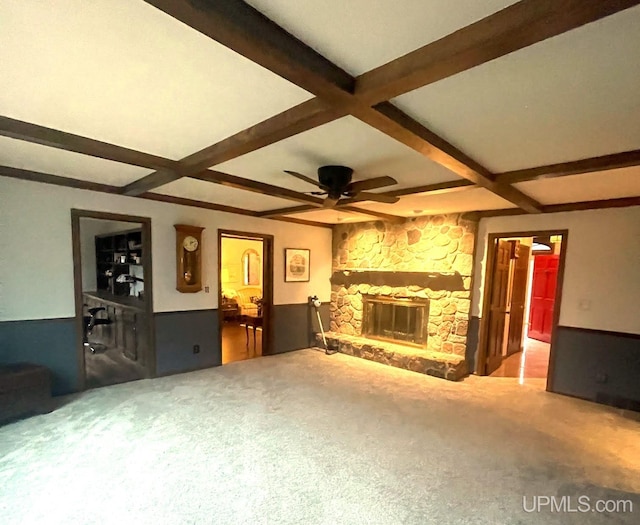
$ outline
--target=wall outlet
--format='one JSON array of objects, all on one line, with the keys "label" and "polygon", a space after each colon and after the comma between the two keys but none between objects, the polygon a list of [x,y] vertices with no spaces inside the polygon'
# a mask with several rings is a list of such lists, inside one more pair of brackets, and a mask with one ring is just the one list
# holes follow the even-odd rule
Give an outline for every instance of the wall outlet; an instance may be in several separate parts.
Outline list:
[{"label": "wall outlet", "polygon": [[193,346],[193,352],[194,354],[198,354],[200,351],[200,345],[196,345],[198,344],[194,345]]},{"label": "wall outlet", "polygon": [[591,309],[591,301],[588,299],[581,299],[579,302],[579,309],[585,311],[587,311]]},{"label": "wall outlet", "polygon": [[606,373],[597,373],[595,379],[597,384],[598,383],[603,384],[603,383],[607,383],[608,379],[608,377]]},{"label": "wall outlet", "polygon": [[204,287],[205,294],[206,293],[210,293],[210,288],[208,285]]}]

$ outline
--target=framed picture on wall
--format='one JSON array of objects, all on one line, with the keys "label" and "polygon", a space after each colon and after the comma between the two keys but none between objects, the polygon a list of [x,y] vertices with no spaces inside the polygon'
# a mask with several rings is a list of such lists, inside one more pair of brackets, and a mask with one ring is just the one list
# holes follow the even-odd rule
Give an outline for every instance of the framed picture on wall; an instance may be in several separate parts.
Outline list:
[{"label": "framed picture on wall", "polygon": [[310,278],[310,249],[301,249],[285,248],[285,282],[309,282]]}]

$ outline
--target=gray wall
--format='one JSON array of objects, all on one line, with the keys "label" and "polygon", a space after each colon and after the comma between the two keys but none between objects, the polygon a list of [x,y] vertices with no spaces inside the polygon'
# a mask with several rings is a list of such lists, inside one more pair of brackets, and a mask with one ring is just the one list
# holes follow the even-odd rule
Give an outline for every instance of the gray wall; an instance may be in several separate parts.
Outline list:
[{"label": "gray wall", "polygon": [[[273,309],[273,322],[274,338],[273,353],[281,353],[310,347],[315,345],[313,334],[320,331],[315,309],[306,304],[298,304],[276,305]],[[322,322],[326,332],[329,328],[330,317],[329,312],[329,304],[322,304],[320,308]]]},{"label": "gray wall", "polygon": [[[164,312],[155,314],[155,337],[157,372],[158,376],[172,374],[221,365],[221,351],[219,344],[218,311],[214,309],[176,312]],[[193,345],[200,345],[200,353],[194,354]]]},{"label": "gray wall", "polygon": [[554,350],[555,360],[552,379],[554,392],[565,394],[611,405],[640,410],[640,335],[617,333],[559,326]]},{"label": "gray wall", "polygon": [[476,357],[478,348],[479,340],[480,318],[475,316],[470,316],[467,334],[466,352],[465,357],[467,363],[467,367],[470,373],[474,373],[476,365]]},{"label": "gray wall", "polygon": [[[78,368],[74,318],[47,320],[11,321],[0,322],[0,363],[28,362],[45,366],[51,370],[53,382],[53,395],[61,395],[77,391],[81,372]],[[214,309],[206,310],[154,313],[157,375],[161,376],[221,365],[221,350],[219,346],[218,323],[218,312]],[[280,353],[309,347],[313,345],[313,332],[319,331],[315,311],[306,304],[274,305],[274,353]],[[326,327],[329,321],[329,304],[322,304],[321,314]],[[200,346],[199,353],[193,354],[193,348],[196,344]]]},{"label": "gray wall", "polygon": [[59,319],[12,321],[0,322],[0,364],[9,364],[21,362],[27,362],[45,366],[52,372],[52,390],[54,395],[60,395],[77,391],[79,382],[79,371],[78,366],[75,333],[75,318],[70,318]]}]

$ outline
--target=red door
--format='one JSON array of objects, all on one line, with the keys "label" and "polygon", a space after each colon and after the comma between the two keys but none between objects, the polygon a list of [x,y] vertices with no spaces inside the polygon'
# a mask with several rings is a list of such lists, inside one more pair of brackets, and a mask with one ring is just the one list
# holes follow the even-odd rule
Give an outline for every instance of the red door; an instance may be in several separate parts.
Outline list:
[{"label": "red door", "polygon": [[551,334],[553,322],[554,306],[559,259],[559,255],[538,255],[534,257],[534,265],[532,287],[532,292],[529,322],[528,337],[548,343],[551,343]]}]

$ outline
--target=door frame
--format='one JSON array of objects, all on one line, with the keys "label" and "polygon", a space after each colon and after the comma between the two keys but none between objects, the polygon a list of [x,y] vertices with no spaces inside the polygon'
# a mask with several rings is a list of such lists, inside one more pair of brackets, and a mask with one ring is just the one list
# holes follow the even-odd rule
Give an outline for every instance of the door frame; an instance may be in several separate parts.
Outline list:
[{"label": "door frame", "polygon": [[145,314],[147,319],[148,357],[147,376],[151,378],[156,377],[156,353],[153,308],[153,285],[151,219],[147,217],[71,208],[72,245],[72,255],[74,270],[74,287],[77,363],[79,368],[78,381],[78,390],[83,392],[86,388],[86,381],[85,358],[83,340],[83,303],[81,251],[80,218],[87,218],[136,223],[141,224],[143,251],[144,255],[142,261],[145,283],[144,291],[145,295]]},{"label": "door frame", "polygon": [[495,263],[495,245],[498,239],[504,238],[561,235],[562,239],[557,277],[550,351],[546,390],[552,392],[556,357],[555,350],[560,315],[565,266],[569,234],[569,229],[554,229],[550,230],[532,230],[524,231],[489,233],[487,241],[485,280],[484,278],[482,317],[480,321],[479,340],[475,374],[480,375],[485,375],[489,325],[489,314],[491,291],[493,287],[493,282]]},{"label": "door frame", "polygon": [[253,240],[262,240],[263,244],[262,278],[263,320],[262,345],[262,356],[272,354],[274,337],[273,330],[273,314],[274,256],[274,236],[269,234],[223,229],[218,229],[218,241],[217,245],[218,251],[217,269],[218,275],[217,281],[218,309],[218,341],[222,363],[222,342],[223,316],[220,311],[222,304],[222,283],[221,279],[222,259],[222,237],[232,237]]}]

